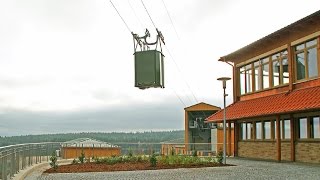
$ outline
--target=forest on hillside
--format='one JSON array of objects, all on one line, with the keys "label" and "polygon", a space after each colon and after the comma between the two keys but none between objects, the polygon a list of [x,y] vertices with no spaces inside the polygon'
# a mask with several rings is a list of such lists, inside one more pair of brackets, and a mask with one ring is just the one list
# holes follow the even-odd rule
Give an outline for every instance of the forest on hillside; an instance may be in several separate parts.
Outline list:
[{"label": "forest on hillside", "polygon": [[184,130],[176,130],[172,131],[159,131],[155,132],[151,131],[141,132],[132,132],[128,133],[122,132],[113,132],[109,133],[95,132],[69,133],[53,134],[31,135],[14,136],[8,137],[0,137],[0,147],[9,145],[18,144],[28,143],[51,142],[63,142],[79,138],[90,138],[102,141],[111,143],[128,142],[132,143],[141,142],[156,143],[178,139],[184,138]]}]

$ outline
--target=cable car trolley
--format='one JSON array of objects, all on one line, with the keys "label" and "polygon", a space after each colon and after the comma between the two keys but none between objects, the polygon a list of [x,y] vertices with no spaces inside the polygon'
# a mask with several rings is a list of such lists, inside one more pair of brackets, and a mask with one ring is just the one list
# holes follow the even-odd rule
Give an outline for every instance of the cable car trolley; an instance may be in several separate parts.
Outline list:
[{"label": "cable car trolley", "polygon": [[[147,28],[143,37],[140,37],[136,34],[132,33],[134,42],[134,55],[135,77],[135,87],[138,87],[139,89],[156,88],[164,88],[164,56],[162,52],[162,48],[161,43],[165,44],[163,34],[156,28],[157,33],[157,37],[155,42],[150,43],[146,40],[151,36]],[[157,49],[159,44],[160,48],[160,51]],[[154,47],[154,49],[150,49],[150,46]]]}]

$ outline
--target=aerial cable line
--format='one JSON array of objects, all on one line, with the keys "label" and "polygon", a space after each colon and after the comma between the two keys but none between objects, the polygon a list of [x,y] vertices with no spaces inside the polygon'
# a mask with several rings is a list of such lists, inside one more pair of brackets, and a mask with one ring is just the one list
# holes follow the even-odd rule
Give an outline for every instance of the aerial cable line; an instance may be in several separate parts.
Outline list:
[{"label": "aerial cable line", "polygon": [[[165,3],[164,0],[162,0],[162,2],[164,6],[171,23],[174,30],[178,39],[179,40],[180,40],[179,36],[172,20],[171,16]],[[174,62],[174,63],[176,66],[176,67],[182,76],[183,76],[183,74],[178,65],[174,59],[172,55],[166,45],[165,47],[166,49],[169,54]],[[187,86],[192,94],[194,99],[195,99],[196,103],[200,103],[199,102],[191,88],[187,81],[183,78],[184,81]],[[206,116],[205,114],[202,110],[202,112],[205,118]],[[187,96],[190,102],[191,102],[191,99]],[[150,18],[151,20],[151,17]]]},{"label": "aerial cable line", "polygon": [[121,19],[127,28],[130,33],[132,34],[132,31],[131,30],[123,18],[120,14],[119,12],[111,0],[110,1],[110,2],[114,8]]},{"label": "aerial cable line", "polygon": [[[152,18],[145,5],[143,1],[144,0],[141,0],[142,5],[143,3],[144,8],[148,15],[154,27],[157,29],[155,24]],[[170,52],[166,45],[165,46],[165,47],[171,57],[171,58],[174,62],[179,72],[182,74],[181,70],[179,69],[177,64]],[[189,85],[184,78],[183,78],[187,86],[191,92],[193,96],[194,100],[195,98],[196,103],[198,103],[198,101],[195,95]]]},{"label": "aerial cable line", "polygon": [[180,40],[179,36],[175,27],[173,23],[172,19],[168,10],[164,1],[165,0],[162,0],[162,2],[166,10],[166,11],[171,23],[174,30],[178,39]]},{"label": "aerial cable line", "polygon": [[184,106],[184,107],[188,107],[186,105],[181,98],[173,88],[170,89],[174,92],[174,93],[176,96],[176,98],[177,96],[180,101]]},{"label": "aerial cable line", "polygon": [[[151,17],[151,16],[148,11],[142,0],[141,1],[151,21],[157,32],[159,37],[163,42],[166,48],[166,49],[174,62],[179,72],[183,75],[177,64],[172,55],[167,47],[164,42],[163,37],[161,33],[156,27],[154,22]],[[134,36],[136,34],[133,34],[133,33],[129,27],[126,22],[120,14],[119,12],[113,3],[112,0],[110,0],[110,2],[125,25],[130,33]],[[189,85],[185,79],[183,77],[183,79],[188,87],[197,103],[198,103],[198,101]],[[186,105],[181,98],[177,93],[175,90],[173,90],[175,94],[183,105],[186,107],[187,107]],[[202,112],[204,115],[206,117],[204,112],[202,110]],[[192,114],[191,116],[194,118]]]},{"label": "aerial cable line", "polygon": [[[176,66],[176,67],[182,76],[183,76],[183,75],[177,64],[169,50],[167,46],[167,45],[164,44],[167,51],[171,57],[171,58],[174,62]],[[144,8],[148,15],[153,25],[157,31],[158,31],[158,30],[154,22],[151,17],[151,16],[142,0],[141,1],[142,5],[143,3]],[[192,90],[190,86],[184,78],[183,79],[185,82],[187,86],[192,94],[194,99],[195,99],[196,103],[198,103],[199,102]],[[185,104],[177,93],[177,92],[173,90],[176,95],[179,99],[185,106],[186,108],[186,104]],[[206,117],[206,113],[205,115],[204,111],[201,111],[204,116],[205,117]]]},{"label": "aerial cable line", "polygon": [[144,7],[144,8],[148,15],[155,29],[157,29],[157,27],[156,27],[154,22],[151,17],[151,16],[148,11],[143,1],[144,0],[141,0],[141,2]]},{"label": "aerial cable line", "polygon": [[127,0],[128,3],[135,16],[139,23],[142,29],[144,29],[143,24],[138,17],[135,10],[133,8],[131,2],[130,4],[130,0]]},{"label": "aerial cable line", "polygon": [[[177,69],[181,75],[183,75],[182,72],[174,59],[167,46],[165,44],[165,47],[168,53],[176,66]],[[197,104],[199,102],[192,90],[191,88],[185,79],[183,78],[184,81],[187,86],[192,94],[194,99],[196,102]]]},{"label": "aerial cable line", "polygon": [[[110,2],[125,25],[130,33],[133,34],[133,33],[129,27],[126,22],[123,18],[120,13],[115,6],[112,1],[113,0],[110,0]],[[152,18],[145,5],[143,2],[143,0],[141,0],[141,2],[144,7],[144,8],[148,15],[153,25],[157,31],[159,33],[153,20],[152,19]],[[166,45],[164,44],[166,48],[166,49],[171,57],[171,58],[174,62],[176,66],[176,67],[181,74],[182,74],[182,73],[173,57]],[[189,85],[184,78],[183,78],[187,86],[191,92],[193,96],[197,103],[198,103],[198,101]],[[180,96],[179,99],[181,99]],[[184,103],[183,103],[184,105],[186,104]]]}]

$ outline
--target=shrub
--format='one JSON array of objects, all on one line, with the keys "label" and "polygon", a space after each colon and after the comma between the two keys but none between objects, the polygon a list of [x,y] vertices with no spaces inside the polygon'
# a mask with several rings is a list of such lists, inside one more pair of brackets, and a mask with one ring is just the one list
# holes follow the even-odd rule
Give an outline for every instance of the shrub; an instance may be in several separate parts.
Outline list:
[{"label": "shrub", "polygon": [[197,155],[197,150],[194,150],[192,154],[195,158]]},{"label": "shrub", "polygon": [[129,147],[128,152],[128,156],[131,157],[133,156],[133,152],[131,148],[132,147]]},{"label": "shrub", "polygon": [[172,146],[171,151],[171,155],[174,156],[175,154],[175,150]]},{"label": "shrub", "polygon": [[78,160],[74,159],[73,158],[72,164],[78,164],[80,162]]},{"label": "shrub", "polygon": [[220,164],[222,164],[223,160],[223,152],[220,150],[217,155],[216,157],[216,161]]},{"label": "shrub", "polygon": [[49,163],[51,167],[55,170],[58,168],[57,157],[55,152],[53,152],[51,158],[50,156],[50,161],[52,162]]},{"label": "shrub", "polygon": [[157,163],[157,158],[155,154],[153,153],[150,157],[150,162],[152,167],[156,167]]},{"label": "shrub", "polygon": [[85,153],[83,151],[78,158],[80,162],[80,163],[84,163],[85,159]]}]

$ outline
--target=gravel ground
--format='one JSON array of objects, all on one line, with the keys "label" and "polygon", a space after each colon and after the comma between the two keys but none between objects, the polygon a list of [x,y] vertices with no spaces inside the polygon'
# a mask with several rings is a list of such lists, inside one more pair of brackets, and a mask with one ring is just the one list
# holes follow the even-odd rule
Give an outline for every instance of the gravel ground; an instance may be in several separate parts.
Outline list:
[{"label": "gravel ground", "polygon": [[320,179],[320,165],[293,163],[281,163],[249,160],[241,159],[229,158],[226,163],[235,165],[237,166],[219,167],[200,168],[184,169],[153,170],[139,171],[111,172],[85,173],[56,174],[41,174],[40,171],[34,173],[27,177],[28,180],[32,179],[45,180],[58,180],[62,179],[67,180],[77,179],[84,180],[93,179],[97,180],[108,179],[125,179],[129,180],[134,179],[180,179],[186,180],[187,179],[199,179],[203,180],[208,179],[279,179],[298,179],[309,180],[313,179],[318,180]]}]

